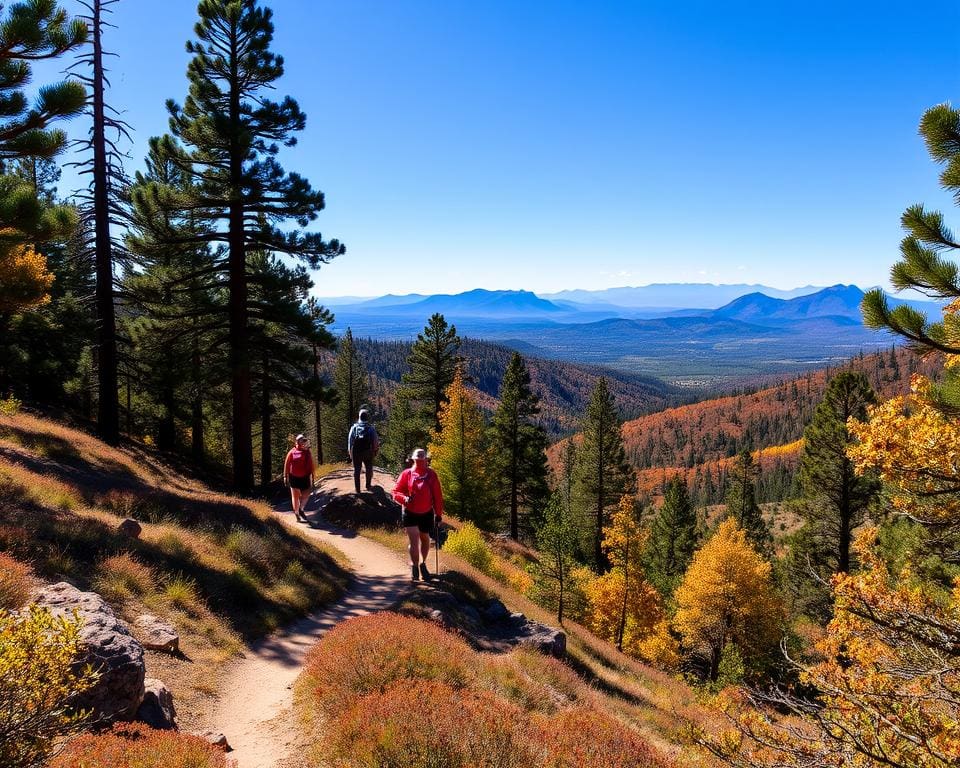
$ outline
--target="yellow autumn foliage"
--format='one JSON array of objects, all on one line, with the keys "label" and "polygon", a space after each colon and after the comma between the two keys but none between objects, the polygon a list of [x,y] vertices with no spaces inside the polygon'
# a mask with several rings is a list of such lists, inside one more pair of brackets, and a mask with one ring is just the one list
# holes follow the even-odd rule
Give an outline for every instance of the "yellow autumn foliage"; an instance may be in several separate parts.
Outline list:
[{"label": "yellow autumn foliage", "polygon": [[55,277],[48,269],[45,257],[37,253],[28,245],[0,244],[0,314],[11,314],[27,308],[41,305],[49,301],[49,292]]},{"label": "yellow autumn foliage", "polygon": [[57,740],[77,730],[85,720],[84,713],[71,712],[69,707],[75,696],[88,688],[96,681],[97,675],[87,667],[77,670],[74,665],[81,650],[79,618],[56,618],[46,610],[33,606],[28,611],[17,616],[0,611],[0,765],[10,768],[40,765]]},{"label": "yellow autumn foliage", "polygon": [[744,533],[733,519],[727,519],[695,555],[675,595],[677,605],[674,626],[682,637],[684,646],[709,663],[711,680],[716,680],[723,651],[729,643],[735,643],[748,660],[767,654],[779,642],[783,611],[776,597],[771,578],[771,566],[749,544]]},{"label": "yellow autumn foliage", "polygon": [[874,469],[891,490],[891,500],[897,510],[923,522],[938,524],[960,521],[960,425],[937,409],[929,396],[931,382],[923,376],[913,376],[910,395],[892,398],[870,409],[868,422],[849,421],[848,429],[857,441],[848,451],[858,471]]}]

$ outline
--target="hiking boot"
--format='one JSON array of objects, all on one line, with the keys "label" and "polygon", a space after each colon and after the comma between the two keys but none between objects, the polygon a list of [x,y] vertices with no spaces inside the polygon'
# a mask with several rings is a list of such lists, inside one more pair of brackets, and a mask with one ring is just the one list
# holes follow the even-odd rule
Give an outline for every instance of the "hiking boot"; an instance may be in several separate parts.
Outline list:
[{"label": "hiking boot", "polygon": [[426,563],[421,563],[419,567],[419,571],[421,576],[423,580],[428,581],[431,579],[431,575],[427,567]]},{"label": "hiking boot", "polygon": [[416,565],[411,565],[411,581],[418,581],[420,577],[418,569]]}]

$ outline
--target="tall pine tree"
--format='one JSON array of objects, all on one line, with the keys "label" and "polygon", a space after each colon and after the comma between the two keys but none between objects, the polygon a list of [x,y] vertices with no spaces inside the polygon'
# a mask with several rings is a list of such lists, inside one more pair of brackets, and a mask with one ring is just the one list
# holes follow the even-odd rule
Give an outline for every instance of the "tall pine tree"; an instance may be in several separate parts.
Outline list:
[{"label": "tall pine tree", "polygon": [[[533,421],[539,413],[538,401],[530,387],[530,376],[521,356],[515,352],[507,367],[500,390],[500,404],[493,417],[491,428],[494,452],[494,469],[499,477],[497,498],[498,508],[509,510],[509,530],[511,538],[519,540],[521,510],[528,516],[541,512],[548,493],[546,453],[547,438],[544,429]],[[532,527],[527,524],[527,535]]]},{"label": "tall pine tree", "polygon": [[847,428],[848,418],[866,421],[866,408],[877,400],[868,380],[861,372],[843,371],[831,380],[804,433],[804,446],[800,461],[800,484],[803,496],[796,506],[805,524],[794,536],[788,563],[792,585],[804,611],[819,619],[828,620],[831,612],[830,578],[837,573],[848,573],[853,565],[852,541],[854,530],[863,524],[869,507],[879,495],[880,483],[872,472],[857,474],[846,450],[854,442]]},{"label": "tall pine tree", "polygon": [[443,406],[447,401],[447,390],[453,381],[456,368],[460,360],[458,354],[460,343],[455,326],[449,325],[440,313],[432,315],[423,331],[417,336],[407,361],[410,370],[402,376],[403,388],[408,399],[418,404],[424,423],[425,437],[430,431],[439,432],[441,428],[440,413]]},{"label": "tall pine tree", "polygon": [[296,142],[295,134],[305,127],[306,117],[290,96],[277,103],[267,96],[283,73],[283,59],[270,51],[273,35],[272,12],[252,0],[201,0],[198,9],[197,40],[186,44],[193,57],[187,70],[191,88],[183,106],[169,102],[171,136],[162,140],[173,145],[178,140],[186,147],[186,153],[171,152],[194,182],[195,194],[189,196],[154,183],[133,190],[134,201],[155,210],[150,234],[159,242],[184,244],[177,234],[164,231],[161,210],[189,211],[211,225],[202,241],[225,245],[225,254],[215,268],[228,293],[228,340],[232,401],[232,456],[234,488],[248,492],[253,484],[250,322],[251,312],[249,252],[257,250],[290,256],[315,269],[346,250],[338,241],[288,226],[307,227],[324,207],[324,197],[301,176],[283,171],[276,158],[281,146],[292,147]]},{"label": "tall pine tree", "polygon": [[744,448],[736,457],[727,478],[726,501],[726,515],[736,521],[739,528],[743,531],[750,543],[762,557],[769,559],[773,553],[773,539],[769,527],[763,517],[756,496],[756,484],[759,471],[748,448]]},{"label": "tall pine tree", "polygon": [[622,496],[635,490],[635,479],[626,461],[621,429],[622,425],[615,402],[604,377],[600,377],[591,395],[582,426],[582,442],[577,451],[574,472],[574,500],[577,515],[583,522],[585,532],[593,528],[589,543],[585,548],[585,554],[593,559],[594,565],[601,570],[606,570],[607,562],[602,547],[604,531],[610,510],[616,508]]},{"label": "tall pine tree", "polygon": [[650,535],[645,552],[645,566],[649,580],[665,599],[670,599],[688,567],[698,544],[697,516],[688,494],[686,483],[679,475],[672,478],[664,490],[663,502],[650,523]]},{"label": "tall pine tree", "polygon": [[327,453],[330,460],[345,460],[347,456],[346,444],[349,430],[358,418],[359,409],[365,402],[368,392],[368,373],[358,351],[351,331],[349,327],[339,341],[333,374],[333,387],[337,395],[337,402],[327,409],[326,433],[327,437]]}]

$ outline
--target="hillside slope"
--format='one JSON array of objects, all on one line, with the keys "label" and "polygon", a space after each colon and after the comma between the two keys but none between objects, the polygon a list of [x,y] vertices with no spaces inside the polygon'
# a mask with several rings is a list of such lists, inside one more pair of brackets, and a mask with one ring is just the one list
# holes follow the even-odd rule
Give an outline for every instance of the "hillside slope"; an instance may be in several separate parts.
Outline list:
[{"label": "hillside slope", "polygon": [[[577,428],[597,380],[602,376],[606,377],[620,412],[629,418],[661,409],[679,401],[680,391],[656,379],[604,368],[524,355],[531,377],[531,387],[540,400],[541,422],[551,436],[558,437]],[[380,402],[374,403],[381,415],[388,411],[397,385],[407,368],[406,360],[410,352],[410,343],[356,339],[358,352],[374,379],[374,396],[380,395]],[[472,339],[464,339],[461,348],[469,376],[476,391],[481,394],[480,405],[489,410],[496,408],[497,398],[504,373],[514,350],[506,346]]]},{"label": "hillside slope", "polygon": [[[189,730],[218,688],[226,665],[251,641],[337,597],[348,577],[337,552],[319,547],[280,522],[267,504],[223,495],[173,469],[153,451],[133,444],[114,449],[81,431],[36,415],[0,415],[0,550],[31,566],[39,581],[67,581],[81,589],[99,592],[128,624],[145,612],[170,621],[180,634],[180,656],[147,652],[147,676],[163,679],[175,694],[180,724]],[[117,525],[127,517],[137,519],[143,530],[138,539],[121,535]]]},{"label": "hillside slope", "polygon": [[[777,501],[789,485],[801,448],[800,438],[833,375],[848,368],[864,372],[880,399],[908,391],[911,374],[915,372],[932,373],[940,365],[936,359],[921,359],[905,348],[856,357],[845,367],[816,370],[754,392],[730,395],[672,408],[627,421],[623,424],[623,439],[629,463],[638,471],[639,490],[644,493],[654,493],[673,475],[684,474],[692,491],[705,503],[721,499],[724,476],[730,459],[745,447],[755,452],[763,470],[760,483],[761,498]],[[551,447],[551,457],[555,461],[560,444]]]}]

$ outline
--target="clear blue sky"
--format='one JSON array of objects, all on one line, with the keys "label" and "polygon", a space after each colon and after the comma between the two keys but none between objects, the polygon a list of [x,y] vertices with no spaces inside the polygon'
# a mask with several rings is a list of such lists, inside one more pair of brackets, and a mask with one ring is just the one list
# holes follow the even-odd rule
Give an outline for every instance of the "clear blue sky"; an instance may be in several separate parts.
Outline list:
[{"label": "clear blue sky", "polygon": [[[349,252],[316,274],[319,296],[452,292],[478,287],[548,291],[668,282],[756,282],[781,287],[831,283],[884,284],[901,236],[898,216],[913,201],[950,209],[915,127],[925,107],[957,97],[960,73],[960,3],[932,1],[914,9],[900,2],[540,2],[440,0],[274,0],[277,51],[286,58],[287,73],[277,92],[296,97],[309,117],[298,147],[283,154],[285,167],[305,174],[328,198],[317,228],[346,242]],[[195,0],[122,0],[105,44],[114,52],[112,99],[135,129],[132,167],[139,167],[148,137],[166,130],[165,98],[182,99],[186,91],[184,42],[193,32]],[[79,120],[67,127],[74,135],[86,129]]]}]

